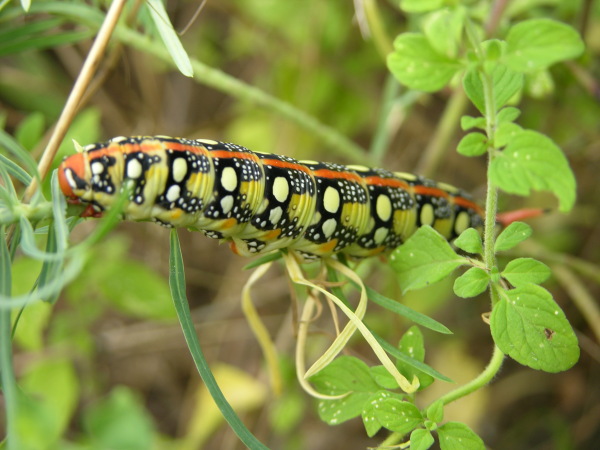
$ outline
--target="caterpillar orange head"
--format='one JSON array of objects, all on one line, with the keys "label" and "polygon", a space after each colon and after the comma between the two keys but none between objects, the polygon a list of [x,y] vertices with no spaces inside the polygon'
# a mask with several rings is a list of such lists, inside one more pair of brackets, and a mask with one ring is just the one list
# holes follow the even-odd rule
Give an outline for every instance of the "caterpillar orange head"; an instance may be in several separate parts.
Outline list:
[{"label": "caterpillar orange head", "polygon": [[81,195],[86,191],[90,189],[90,185],[85,181],[86,163],[83,153],[78,153],[66,158],[59,167],[58,172],[59,184],[62,191],[70,203],[81,203]]}]

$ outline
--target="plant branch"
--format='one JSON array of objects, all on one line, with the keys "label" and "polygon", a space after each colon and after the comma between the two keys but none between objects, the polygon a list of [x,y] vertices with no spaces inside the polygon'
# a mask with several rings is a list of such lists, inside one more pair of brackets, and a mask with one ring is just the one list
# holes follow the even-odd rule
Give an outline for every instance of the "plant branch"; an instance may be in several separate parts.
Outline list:
[{"label": "plant branch", "polygon": [[[39,176],[43,180],[47,174],[60,145],[78,109],[79,104],[100,62],[126,2],[126,0],[114,0],[109,9],[77,79],[73,87],[44,152],[38,166]],[[33,196],[38,187],[38,182],[34,179],[25,192],[23,202],[27,203]]]}]

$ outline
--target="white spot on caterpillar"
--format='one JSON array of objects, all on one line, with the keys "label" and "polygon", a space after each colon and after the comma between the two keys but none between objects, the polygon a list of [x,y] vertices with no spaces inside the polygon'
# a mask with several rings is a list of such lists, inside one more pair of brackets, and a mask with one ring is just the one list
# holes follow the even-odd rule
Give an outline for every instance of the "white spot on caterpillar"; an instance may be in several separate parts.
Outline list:
[{"label": "white spot on caterpillar", "polygon": [[379,227],[375,232],[374,237],[375,243],[380,244],[384,241],[387,236],[389,231],[388,229],[384,227]]},{"label": "white spot on caterpillar", "polygon": [[422,225],[432,225],[435,219],[433,206],[431,204],[427,203],[422,206],[420,213],[420,220]]},{"label": "white spot on caterpillar", "polygon": [[198,142],[202,144],[211,145],[216,145],[220,143],[218,142],[213,140],[207,139],[197,139],[196,142]]},{"label": "white spot on caterpillar", "polygon": [[370,170],[370,168],[366,166],[362,165],[347,165],[346,167],[351,170],[358,172],[365,172]]},{"label": "white spot on caterpillar", "polygon": [[413,181],[417,179],[417,176],[413,174],[409,173],[401,172],[395,172],[392,174],[397,177],[406,180]]},{"label": "white spot on caterpillar", "polygon": [[77,185],[73,176],[73,170],[71,169],[66,169],[65,172],[65,176],[69,185],[72,187],[70,188],[76,189],[77,187]]},{"label": "white spot on caterpillar", "polygon": [[185,158],[176,158],[173,162],[172,172],[174,181],[177,182],[181,182],[184,178],[187,173],[187,162]]},{"label": "white spot on caterpillar", "polygon": [[269,220],[274,226],[278,223],[282,216],[283,212],[282,208],[278,206],[279,207],[273,208],[270,212],[269,216]]},{"label": "white spot on caterpillar", "polygon": [[166,194],[166,199],[170,202],[174,202],[179,198],[180,194],[180,190],[181,190],[179,185],[173,185],[171,186],[170,186]]},{"label": "white spot on caterpillar", "polygon": [[282,203],[288,198],[289,192],[289,184],[286,178],[282,177],[276,177],[273,182],[273,195],[277,201]]},{"label": "white spot on caterpillar", "polygon": [[221,208],[223,213],[226,214],[230,212],[232,208],[234,203],[234,197],[230,195],[226,195],[228,196],[223,197],[220,202]]},{"label": "white spot on caterpillar", "polygon": [[132,159],[128,161],[127,166],[126,177],[132,179],[136,179],[140,177],[142,173],[142,166],[138,159]]},{"label": "white spot on caterpillar", "polygon": [[326,188],[323,199],[323,205],[326,211],[333,213],[337,212],[339,208],[340,204],[340,195],[337,189],[330,186]]},{"label": "white spot on caterpillar", "polygon": [[221,177],[221,184],[225,190],[230,192],[234,191],[237,186],[238,181],[237,180],[237,175],[235,169],[232,167],[225,167],[222,172]]},{"label": "white spot on caterpillar", "polygon": [[335,231],[337,223],[336,219],[332,218],[330,218],[323,223],[322,228],[323,233],[326,238],[330,238],[334,231]]},{"label": "white spot on caterpillar", "polygon": [[376,212],[378,217],[384,222],[389,220],[391,216],[392,212],[392,207],[390,199],[387,195],[382,194],[378,196],[376,203]]},{"label": "white spot on caterpillar", "polygon": [[99,161],[95,161],[91,163],[91,170],[94,175],[96,175],[102,173],[104,170],[104,165]]},{"label": "white spot on caterpillar", "polygon": [[462,211],[456,217],[454,226],[455,232],[458,236],[460,234],[467,229],[470,224],[470,218],[468,213],[464,211]]}]

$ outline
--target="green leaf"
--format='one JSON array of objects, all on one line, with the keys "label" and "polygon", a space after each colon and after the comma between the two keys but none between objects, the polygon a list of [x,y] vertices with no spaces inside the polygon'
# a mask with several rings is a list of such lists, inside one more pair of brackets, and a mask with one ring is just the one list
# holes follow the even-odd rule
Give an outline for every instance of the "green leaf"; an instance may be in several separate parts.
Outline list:
[{"label": "green leaf", "polygon": [[498,113],[496,117],[496,121],[497,125],[505,123],[512,122],[520,116],[521,112],[517,107],[508,106],[501,109]]},{"label": "green leaf", "polygon": [[557,62],[574,58],[581,54],[584,49],[584,45],[577,31],[568,25],[549,19],[533,19],[525,21],[510,27],[507,37],[507,51],[505,55],[505,63],[514,70],[522,72],[529,72],[546,68]]},{"label": "green leaf", "polygon": [[444,325],[432,318],[424,314],[420,313],[397,301],[384,296],[371,288],[367,287],[367,293],[369,300],[377,304],[382,307],[387,309],[410,320],[415,323],[436,332],[444,334],[452,334],[452,332]]},{"label": "green leaf", "polygon": [[226,399],[218,385],[202,351],[191,315],[185,291],[186,285],[182,254],[176,228],[170,232],[169,283],[174,304],[187,345],[199,373],[207,389],[224,418],[239,438],[248,448],[260,450],[269,450],[245,426]]},{"label": "green leaf", "polygon": [[556,146],[552,140],[538,132],[528,130],[524,130],[512,137],[502,152],[497,153],[490,165],[490,178],[495,184],[506,192],[525,196],[530,194],[530,190],[548,190],[552,192],[559,198],[559,211],[566,212],[572,208],[575,201],[576,191],[575,179],[568,162],[561,150]]},{"label": "green leaf", "polygon": [[464,298],[474,297],[485,291],[490,281],[490,277],[486,271],[478,267],[472,267],[454,281],[454,291],[457,296]]},{"label": "green leaf", "polygon": [[532,258],[518,258],[509,262],[501,273],[504,278],[510,282],[513,286],[518,287],[528,284],[539,284],[548,279],[551,274],[550,268],[543,263]]},{"label": "green leaf", "polygon": [[401,401],[395,398],[388,398],[383,400],[375,412],[375,416],[378,422],[384,427],[390,430],[401,434],[405,434],[410,432],[423,422],[423,417],[417,407],[413,404],[405,401]]},{"label": "green leaf", "polygon": [[342,398],[333,400],[320,400],[318,408],[318,412],[321,419],[332,426],[361,415],[365,403],[372,394],[382,390],[372,377],[369,367],[357,357],[342,356],[337,358],[322,370],[310,377],[310,381],[319,392],[329,395],[338,395],[349,394]]},{"label": "green leaf", "polygon": [[471,132],[464,136],[459,143],[457,148],[457,152],[465,156],[479,156],[484,154],[487,152],[488,144],[487,136],[481,133],[477,132]]},{"label": "green leaf", "polygon": [[444,4],[445,0],[400,0],[400,9],[408,13],[417,13],[431,11],[441,8]]},{"label": "green leaf", "polygon": [[523,222],[513,222],[503,230],[497,238],[494,244],[494,253],[500,252],[504,250],[509,250],[529,237],[533,231],[530,226]]},{"label": "green leaf", "polygon": [[168,51],[180,72],[184,75],[189,77],[193,77],[193,68],[189,58],[179,38],[170,21],[163,4],[160,0],[147,0],[148,7],[152,18],[163,41]]},{"label": "green leaf", "polygon": [[418,428],[413,431],[410,436],[410,450],[426,450],[430,448],[434,443],[434,439],[430,431],[426,429]]},{"label": "green leaf", "polygon": [[474,117],[466,115],[461,116],[461,129],[465,131],[475,128],[478,128],[484,130],[486,129],[486,122],[485,118],[481,117]]},{"label": "green leaf", "polygon": [[549,372],[557,372],[567,370],[577,362],[580,353],[576,336],[563,312],[553,299],[550,293],[538,285],[529,284],[507,291],[501,291],[501,300],[495,305],[490,318],[492,336],[500,349],[518,362],[532,368]]},{"label": "green leaf", "polygon": [[447,8],[436,11],[426,16],[423,26],[423,31],[428,41],[434,50],[440,54],[452,59],[456,59],[461,41],[465,14],[465,10],[461,7],[451,9]]},{"label": "green leaf", "polygon": [[442,401],[438,400],[433,403],[427,408],[426,415],[428,419],[436,423],[440,423],[443,419],[444,415],[443,413],[444,405]]},{"label": "green leaf", "polygon": [[382,365],[378,365],[370,368],[370,373],[373,380],[382,388],[391,390],[400,388],[397,382],[390,372]]},{"label": "green leaf", "polygon": [[481,73],[477,67],[473,67],[468,70],[463,78],[463,87],[467,96],[480,112],[484,116],[486,112],[485,107],[485,100],[483,92],[483,83],[481,80]]},{"label": "green leaf", "polygon": [[485,450],[485,446],[481,438],[465,424],[457,422],[449,422],[438,428],[439,439],[441,450]]},{"label": "green leaf", "polygon": [[400,401],[404,399],[403,395],[392,392],[382,390],[377,392],[368,398],[364,405],[364,407],[361,416],[366,431],[369,437],[374,436],[381,428],[381,424],[376,417],[376,411],[380,406],[383,401],[389,398],[394,398]]},{"label": "green leaf", "polygon": [[483,254],[483,249],[481,235],[476,229],[472,228],[468,228],[460,234],[460,236],[453,241],[454,245],[460,249],[468,253],[475,254]]},{"label": "green leaf", "polygon": [[[56,443],[65,432],[77,405],[79,398],[79,380],[71,361],[63,357],[55,356],[51,359],[39,361],[29,367],[20,381],[20,385],[28,396],[41,400],[36,406],[38,417],[46,422],[42,427],[45,433],[37,435],[37,448],[45,448],[52,443]],[[29,444],[34,444],[31,430],[27,430]]]},{"label": "green leaf", "polygon": [[[515,95],[520,92],[523,86],[523,74],[516,72],[501,64],[494,64],[489,72],[492,84],[494,104],[493,107],[496,112],[504,106]],[[486,115],[484,90],[484,84],[482,80],[482,73],[476,68],[472,68],[466,74],[463,80],[463,86],[468,97],[483,115]]]},{"label": "green leaf", "polygon": [[101,270],[102,279],[98,284],[98,289],[103,295],[106,300],[110,302],[120,310],[135,317],[151,319],[172,319],[176,316],[172,304],[167,300],[170,298],[168,282],[145,264],[126,258],[124,259],[111,261],[110,266]]},{"label": "green leaf", "polygon": [[[419,362],[423,363],[425,359],[425,350],[423,334],[417,326],[411,326],[404,334],[400,340],[398,345],[398,349],[409,357]],[[408,380],[412,380],[415,375],[419,378],[420,385],[418,389],[423,389],[433,383],[434,379],[431,375],[423,372],[411,364],[402,359],[397,359],[396,366],[400,373],[405,376]]]},{"label": "green leaf", "polygon": [[443,375],[426,364],[408,356],[408,355],[398,349],[372,331],[371,332],[378,342],[386,352],[400,361],[409,365],[433,377],[433,378],[448,382],[453,382],[451,379]]},{"label": "green leaf", "polygon": [[139,399],[135,397],[130,388],[120,387],[115,387],[109,396],[91,407],[84,416],[84,426],[88,433],[92,436],[92,440],[97,448],[125,448],[133,450],[141,450],[151,448],[154,440],[155,433],[151,418]]},{"label": "green leaf", "polygon": [[34,149],[34,148],[42,138],[45,127],[45,116],[40,112],[34,112],[26,117],[23,121],[20,122],[18,127],[15,131],[15,137],[21,146],[30,151]]},{"label": "green leaf", "polygon": [[498,125],[494,138],[494,147],[498,149],[506,146],[512,139],[523,131],[523,128],[517,124],[513,122],[505,122]]},{"label": "green leaf", "polygon": [[428,225],[420,228],[402,245],[391,254],[391,265],[397,273],[403,292],[422,288],[438,281],[446,277],[455,269],[460,266],[468,263],[467,259],[456,254],[444,237]]},{"label": "green leaf", "polygon": [[260,257],[253,261],[245,265],[241,270],[250,270],[262,265],[282,258],[282,253],[279,251],[270,253]]},{"label": "green leaf", "polygon": [[541,70],[526,74],[526,88],[529,95],[534,98],[541,99],[548,96],[554,91],[555,85],[552,76],[548,70]]},{"label": "green leaf", "polygon": [[412,33],[405,33],[398,36],[394,42],[394,52],[387,56],[387,66],[398,81],[412,89],[428,92],[436,91],[444,87],[461,68],[460,63],[437,53],[422,34]]}]

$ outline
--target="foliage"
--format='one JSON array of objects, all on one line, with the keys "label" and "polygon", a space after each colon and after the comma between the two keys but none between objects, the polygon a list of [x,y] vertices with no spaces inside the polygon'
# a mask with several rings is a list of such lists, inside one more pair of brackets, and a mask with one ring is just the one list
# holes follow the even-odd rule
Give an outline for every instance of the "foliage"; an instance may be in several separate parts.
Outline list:
[{"label": "foliage", "polygon": [[[459,125],[465,133],[456,146],[461,162],[440,171],[451,178],[453,168],[465,164],[453,184],[472,186],[487,176],[486,229],[467,229],[450,245],[428,226],[420,229],[391,255],[389,264],[405,296],[402,304],[365,286],[335,265],[316,287],[330,291],[350,319],[323,356],[332,361],[299,383],[283,357],[283,392],[270,413],[270,444],[301,448],[308,442],[305,421],[312,416],[299,384],[318,397],[317,415],[324,423],[346,428],[362,421],[362,429],[336,438],[343,446],[356,445],[356,435],[374,437],[384,429],[392,432],[382,446],[404,443],[414,449],[429,449],[437,439],[441,448],[485,448],[478,425],[454,419],[450,403],[473,395],[497,375],[505,355],[533,369],[556,373],[571,368],[580,358],[577,338],[568,319],[577,311],[552,297],[561,291],[548,281],[552,273],[577,303],[591,297],[578,276],[600,282],[599,264],[561,253],[584,247],[572,227],[589,227],[590,213],[546,220],[531,227],[518,219],[500,231],[496,226],[498,203],[545,207],[552,202],[538,191],[547,191],[557,198],[560,212],[573,211],[576,197],[575,177],[561,147],[575,148],[574,134],[593,141],[598,108],[593,99],[572,88],[575,78],[586,84],[585,68],[595,50],[567,66],[585,50],[579,33],[565,22],[575,23],[576,6],[562,2],[543,7],[532,1],[514,2],[503,10],[492,9],[488,1],[403,0],[399,2],[359,2],[358,20],[376,42],[362,41],[353,23],[351,5],[320,1],[301,9],[288,2],[231,1],[225,6],[208,5],[181,41],[169,21],[190,15],[186,4],[126,3],[124,13],[100,3],[36,1],[0,5],[0,123],[5,131],[0,131],[0,361],[7,434],[5,448],[103,448],[196,447],[207,442],[216,428],[202,429],[203,396],[184,382],[190,374],[177,372],[164,384],[165,366],[190,366],[189,358],[163,364],[155,361],[175,356],[172,330],[177,316],[195,364],[224,417],[248,448],[263,448],[267,441],[252,435],[235,412],[264,408],[268,399],[259,394],[248,404],[214,376],[199,344],[194,311],[202,309],[201,328],[212,320],[223,325],[224,287],[215,288],[222,249],[193,251],[205,266],[188,263],[187,295],[178,234],[171,232],[170,289],[165,278],[167,253],[154,245],[170,241],[162,231],[114,230],[120,218],[119,204],[91,231],[80,232],[79,210],[66,204],[50,171],[72,149],[71,140],[88,144],[108,135],[141,133],[218,135],[254,149],[320,159],[345,159],[354,163],[380,163],[385,156],[391,167],[410,169],[419,158],[419,170],[431,173],[444,158]],[[436,397],[432,388],[451,379],[432,362],[451,330],[461,331],[449,339],[465,339],[466,329],[479,326],[473,300],[455,307],[474,317],[467,328],[460,321],[449,328],[436,320],[447,295],[439,288],[456,269],[465,271],[453,281],[455,295],[471,299],[489,291],[489,338],[475,337],[470,344],[493,341],[496,346],[488,366],[471,381]],[[92,41],[110,20],[115,28],[106,54],[98,56],[100,71],[79,90],[71,72],[82,65]],[[371,365],[347,329],[358,328],[393,366]],[[241,326],[229,315],[230,325],[199,331],[202,340],[218,336],[236,341]],[[352,288],[376,305],[364,316],[352,304]],[[133,365],[147,353],[152,363],[128,379],[126,359]],[[593,183],[579,179],[581,202],[593,205]],[[193,417],[165,419],[167,409],[179,411],[185,397]],[[600,330],[588,303],[580,307],[591,330]],[[434,104],[450,92],[448,106],[438,122]],[[157,337],[147,342],[136,326],[147,321]],[[245,360],[258,361],[258,354],[229,347],[220,356],[245,352]],[[109,356],[116,343],[132,346],[127,356]],[[375,262],[366,262],[354,270],[366,279]],[[214,292],[216,308],[206,308],[196,299],[207,297]],[[489,446],[512,448],[505,433]],[[547,99],[553,95],[567,105],[559,113]],[[67,101],[69,91],[89,92],[85,97]],[[150,387],[136,389],[134,380],[147,377]],[[249,265],[255,268],[280,256],[270,255]],[[230,376],[230,383],[247,381],[249,373]],[[393,27],[401,31],[391,45],[387,37]],[[351,344],[354,356],[334,356]],[[393,75],[382,88],[385,65]],[[215,91],[237,101],[227,106]],[[374,136],[369,151],[364,150],[365,136]],[[465,114],[466,98],[477,112]],[[164,397],[154,401],[152,393],[162,389]],[[258,376],[251,390],[262,393]],[[193,81],[173,76],[174,68]],[[147,254],[141,263],[130,253]],[[240,264],[231,263],[237,278]],[[102,101],[91,96],[100,89]],[[412,389],[400,389],[404,379]]]}]

